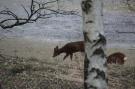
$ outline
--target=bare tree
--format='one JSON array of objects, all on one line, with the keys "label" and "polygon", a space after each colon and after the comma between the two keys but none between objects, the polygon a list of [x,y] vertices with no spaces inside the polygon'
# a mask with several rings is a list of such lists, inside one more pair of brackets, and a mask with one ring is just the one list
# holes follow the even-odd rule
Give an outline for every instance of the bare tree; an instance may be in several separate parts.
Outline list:
[{"label": "bare tree", "polygon": [[[20,6],[22,6],[24,10],[27,15],[27,17],[23,18],[18,16],[13,12],[7,8],[8,9],[0,11],[0,15],[3,15],[11,17],[9,19],[5,18],[7,19],[2,19],[0,22],[0,27],[4,29],[10,28],[14,28],[12,27],[23,25],[27,23],[31,23],[35,22],[40,18],[44,19],[52,17],[50,16],[54,14],[56,15],[57,14],[69,15],[67,14],[77,14],[76,11],[68,11],[60,10],[59,7],[55,9],[51,9],[48,5],[49,4],[56,3],[56,4],[60,3],[58,2],[59,0],[50,1],[43,3],[37,1],[31,0],[31,4],[29,10],[28,10],[22,5]],[[11,24],[6,24],[6,23],[10,23]]]},{"label": "bare tree", "polygon": [[84,85],[85,89],[107,89],[107,71],[106,73],[107,68],[107,64],[105,51],[106,43],[106,39],[104,35],[103,28],[103,23],[102,19],[103,15],[102,11],[103,7],[103,1],[101,0],[82,0],[81,7],[82,7],[83,19],[83,29],[85,44],[85,53],[84,70]]}]

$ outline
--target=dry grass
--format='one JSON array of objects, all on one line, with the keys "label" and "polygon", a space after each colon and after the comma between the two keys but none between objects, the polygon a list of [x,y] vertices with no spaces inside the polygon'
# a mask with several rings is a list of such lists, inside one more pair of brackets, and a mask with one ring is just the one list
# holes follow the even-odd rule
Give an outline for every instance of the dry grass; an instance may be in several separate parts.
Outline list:
[{"label": "dry grass", "polygon": [[[71,73],[71,69],[65,67],[61,65],[62,66],[57,66],[56,64],[44,62],[40,61],[35,58],[31,58],[27,59],[16,57],[18,58],[11,57],[11,56],[9,57],[4,57],[7,59],[4,59],[0,58],[0,81],[3,88],[4,89],[83,89],[83,83],[79,81],[75,81],[74,82],[75,78],[74,79],[70,78],[72,77],[70,71]],[[83,77],[83,75],[78,75],[79,77]],[[82,71],[81,69],[80,71]],[[28,61],[25,61],[26,60]]]},{"label": "dry grass", "polygon": [[[3,88],[4,89],[83,89],[83,69],[81,65],[80,67],[73,63],[78,62],[74,60],[70,65],[61,64],[48,62],[32,57],[26,59],[17,57],[1,55],[4,57],[0,57],[0,81]],[[135,68],[134,66],[120,65],[109,65],[108,71],[109,85],[109,89],[135,89]],[[68,61],[69,59],[65,60]]]},{"label": "dry grass", "polygon": [[[31,42],[18,39],[20,40],[13,40],[1,41],[0,45],[3,49],[2,51],[1,49],[0,62],[0,82],[3,88],[4,89],[83,89],[83,55],[79,53],[76,53],[72,61],[68,57],[67,59],[63,61],[62,59],[64,55],[63,53],[59,56],[55,58],[51,57],[53,53],[53,48],[59,43],[51,43],[53,44],[47,43],[41,43]],[[107,52],[108,55],[114,52],[118,51],[123,52],[128,56],[128,60],[125,64],[121,66],[117,65],[109,65],[108,75],[109,77],[109,89],[135,89],[135,69],[134,65],[135,61],[135,55],[134,57],[135,50],[130,48],[131,49],[111,48],[113,49],[108,49]],[[65,43],[60,43],[59,47],[60,46],[61,46]]]},{"label": "dry grass", "polygon": [[108,76],[109,80],[109,89],[135,89],[135,67],[134,66],[130,67],[128,67],[117,65],[112,65],[110,66],[109,67],[108,74],[109,78]]}]

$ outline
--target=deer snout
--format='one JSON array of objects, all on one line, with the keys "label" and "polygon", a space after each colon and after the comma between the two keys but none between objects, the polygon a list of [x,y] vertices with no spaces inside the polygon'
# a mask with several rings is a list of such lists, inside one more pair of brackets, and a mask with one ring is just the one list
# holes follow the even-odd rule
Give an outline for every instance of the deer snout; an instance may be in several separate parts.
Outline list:
[{"label": "deer snout", "polygon": [[55,55],[51,56],[54,57],[55,57]]},{"label": "deer snout", "polygon": [[55,52],[52,57],[56,57],[57,55]]}]

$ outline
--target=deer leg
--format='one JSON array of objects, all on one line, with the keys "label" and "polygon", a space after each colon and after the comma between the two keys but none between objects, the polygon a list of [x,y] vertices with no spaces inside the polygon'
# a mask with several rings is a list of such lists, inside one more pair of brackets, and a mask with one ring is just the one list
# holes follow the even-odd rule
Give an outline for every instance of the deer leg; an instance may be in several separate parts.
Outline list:
[{"label": "deer leg", "polygon": [[64,61],[65,59],[65,58],[69,56],[69,54],[66,54],[63,59]]},{"label": "deer leg", "polygon": [[71,52],[70,57],[72,61],[73,54]]}]

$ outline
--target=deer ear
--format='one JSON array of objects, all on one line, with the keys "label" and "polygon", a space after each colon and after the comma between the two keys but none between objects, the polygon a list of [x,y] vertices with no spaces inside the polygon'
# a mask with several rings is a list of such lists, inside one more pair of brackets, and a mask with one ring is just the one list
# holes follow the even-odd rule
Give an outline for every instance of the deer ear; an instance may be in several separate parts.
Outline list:
[{"label": "deer ear", "polygon": [[58,48],[58,46],[56,46],[56,51]]},{"label": "deer ear", "polygon": [[54,51],[58,50],[58,46],[57,45],[54,49]]}]

